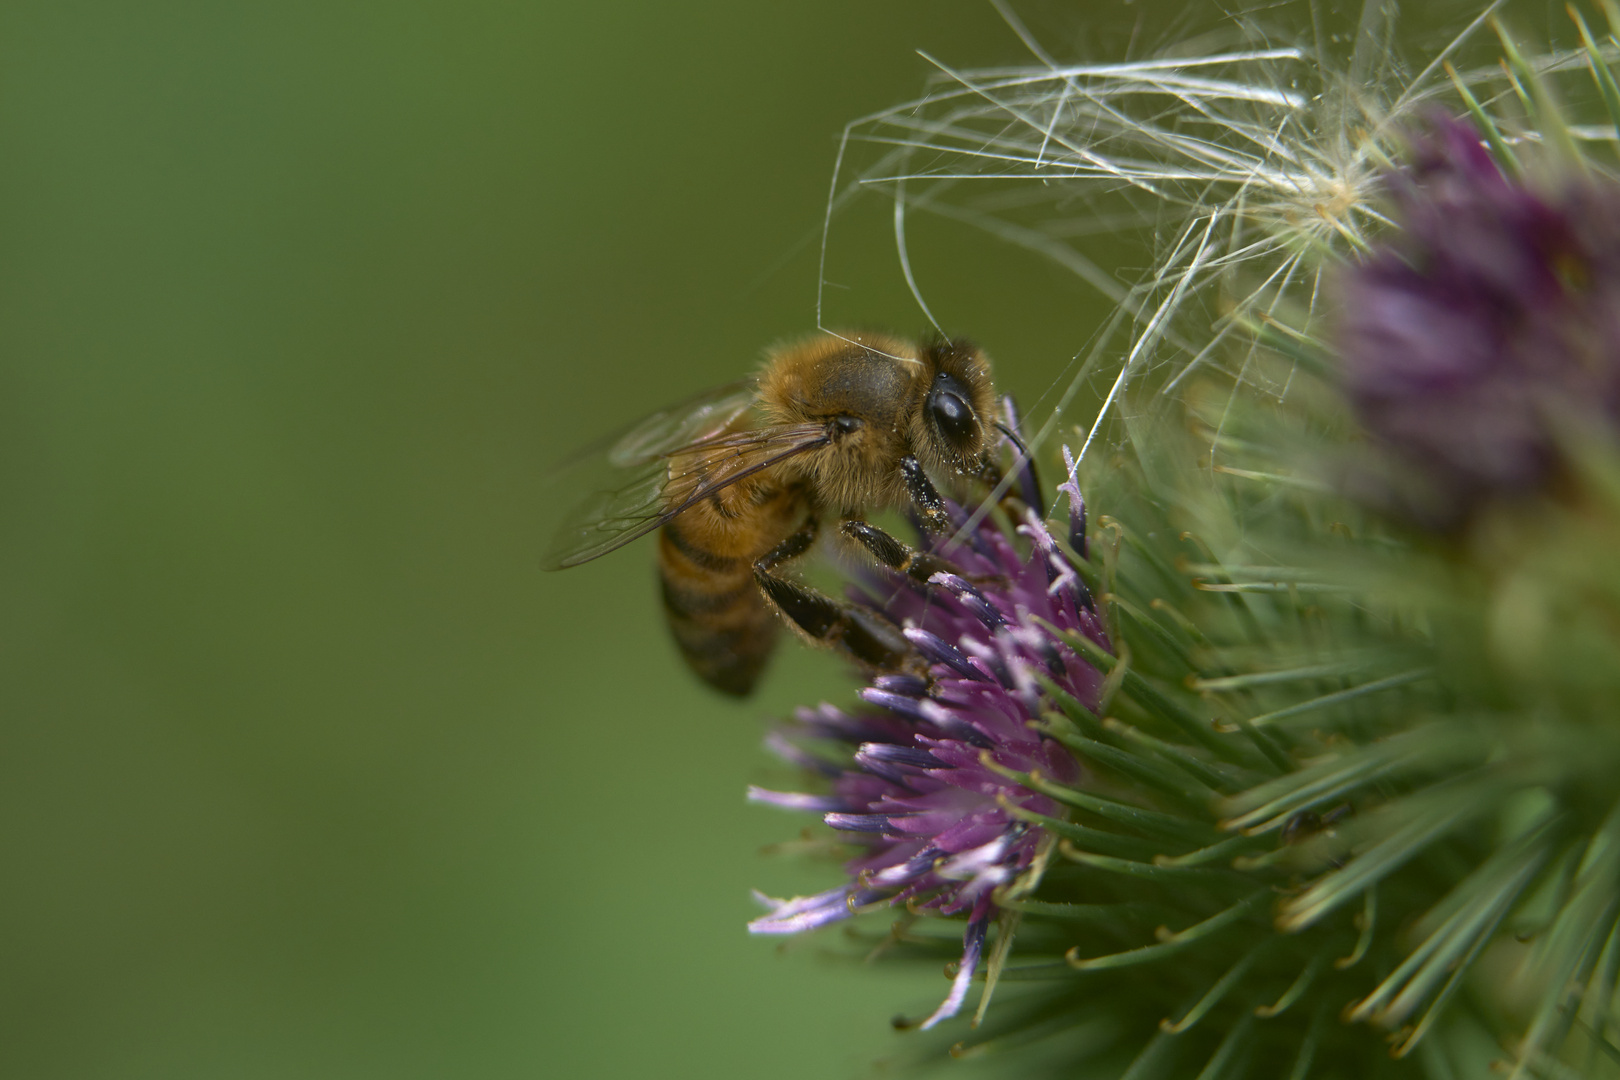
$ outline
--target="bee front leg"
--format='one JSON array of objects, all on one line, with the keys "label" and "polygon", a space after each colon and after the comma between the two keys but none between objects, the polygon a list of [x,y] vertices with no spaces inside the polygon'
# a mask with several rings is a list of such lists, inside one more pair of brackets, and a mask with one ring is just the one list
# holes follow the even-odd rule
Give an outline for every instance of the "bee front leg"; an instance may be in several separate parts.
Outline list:
[{"label": "bee front leg", "polygon": [[839,525],[842,535],[858,543],[884,566],[907,575],[918,582],[926,584],[933,575],[940,572],[961,573],[952,563],[935,555],[914,549],[876,526],[858,519],[847,519]]},{"label": "bee front leg", "polygon": [[923,527],[928,531],[938,534],[948,532],[953,527],[944,500],[929,478],[918,460],[911,454],[901,458],[900,467],[907,491],[920,514]]},{"label": "bee front leg", "polygon": [[[862,543],[881,563],[901,571],[924,583],[936,572],[961,573],[958,569],[942,558],[924,553],[914,553],[901,542],[864,522],[859,522],[857,531],[852,532],[847,522],[843,533]],[[943,499],[915,457],[907,455],[900,462],[905,485],[920,514],[920,525],[926,531],[939,535],[951,531],[954,527]],[[963,575],[967,580],[978,583],[1005,581],[1002,576]],[[995,469],[987,459],[985,467]]]},{"label": "bee front leg", "polygon": [[915,653],[912,647],[896,627],[875,613],[836,601],[815,590],[777,575],[773,572],[777,566],[807,552],[815,540],[818,524],[813,517],[805,526],[755,562],[753,568],[756,583],[773,604],[805,634],[815,641],[842,648],[860,662],[881,670],[896,671]]}]

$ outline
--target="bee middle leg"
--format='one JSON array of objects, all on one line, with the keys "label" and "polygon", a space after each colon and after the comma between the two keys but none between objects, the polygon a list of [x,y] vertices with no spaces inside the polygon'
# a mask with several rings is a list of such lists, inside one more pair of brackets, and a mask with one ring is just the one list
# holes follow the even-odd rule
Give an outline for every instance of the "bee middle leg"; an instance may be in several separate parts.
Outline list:
[{"label": "bee middle leg", "polygon": [[880,563],[891,569],[905,574],[917,582],[926,584],[934,574],[942,572],[959,574],[960,570],[949,561],[933,554],[916,550],[878,527],[860,519],[846,519],[839,525],[842,535],[858,543]]},{"label": "bee middle leg", "polygon": [[833,599],[815,590],[773,573],[778,566],[805,553],[813,545],[819,524],[813,517],[807,524],[753,564],[755,581],[772,603],[805,634],[816,641],[841,648],[861,662],[881,670],[896,671],[914,654],[913,648],[897,628],[879,615]]}]

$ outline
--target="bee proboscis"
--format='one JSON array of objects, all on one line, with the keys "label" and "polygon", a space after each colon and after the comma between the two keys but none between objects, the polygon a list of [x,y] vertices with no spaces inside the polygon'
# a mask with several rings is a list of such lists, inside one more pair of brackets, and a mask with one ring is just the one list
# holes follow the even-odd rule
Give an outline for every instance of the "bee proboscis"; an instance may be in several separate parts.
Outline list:
[{"label": "bee proboscis", "polygon": [[929,474],[959,482],[1000,478],[991,453],[996,441],[995,400],[987,359],[978,348],[960,339],[918,343],[883,334],[822,334],[772,351],[758,377],[720,388],[648,417],[601,454],[617,474],[615,487],[587,498],[558,532],[545,563],[552,569],[579,565],[660,529],[658,560],[666,619],[686,661],[709,685],[738,697],[750,693],[775,646],[780,614],[809,639],[840,648],[868,667],[894,671],[914,654],[899,629],[871,612],[842,603],[782,574],[785,566],[813,547],[824,519],[836,515],[838,533],[886,566],[922,581],[950,564],[936,555],[918,552],[863,518],[879,508],[910,508],[928,532],[945,532],[951,525],[945,502]]}]

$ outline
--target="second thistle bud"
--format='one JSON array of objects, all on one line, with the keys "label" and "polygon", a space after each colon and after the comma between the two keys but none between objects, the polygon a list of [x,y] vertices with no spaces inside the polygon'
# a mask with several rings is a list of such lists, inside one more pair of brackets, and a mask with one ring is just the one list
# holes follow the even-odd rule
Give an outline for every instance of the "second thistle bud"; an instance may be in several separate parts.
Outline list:
[{"label": "second thistle bud", "polygon": [[1338,278],[1338,339],[1347,390],[1364,425],[1389,456],[1373,495],[1423,524],[1440,529],[1455,527],[1492,496],[1523,494],[1544,486],[1558,468],[1561,425],[1620,422],[1620,184],[1582,177],[1540,191],[1504,174],[1469,123],[1438,118],[1413,138],[1410,165],[1388,179],[1399,230]]}]

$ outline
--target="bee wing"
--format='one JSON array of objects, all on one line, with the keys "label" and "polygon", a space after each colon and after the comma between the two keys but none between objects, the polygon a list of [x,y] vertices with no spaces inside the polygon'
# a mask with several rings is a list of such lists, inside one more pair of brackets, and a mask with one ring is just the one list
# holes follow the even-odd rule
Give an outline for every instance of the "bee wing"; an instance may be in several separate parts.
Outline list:
[{"label": "bee wing", "polygon": [[751,377],[707,390],[651,414],[584,447],[560,463],[552,472],[553,478],[591,465],[604,463],[620,469],[632,468],[724,431],[752,405],[757,391],[757,381]]},{"label": "bee wing", "polygon": [[830,441],[824,424],[804,424],[722,433],[676,447],[621,474],[619,487],[594,492],[577,506],[557,531],[542,564],[550,570],[578,565],[617,549],[654,530],[702,500],[755,473]]}]

